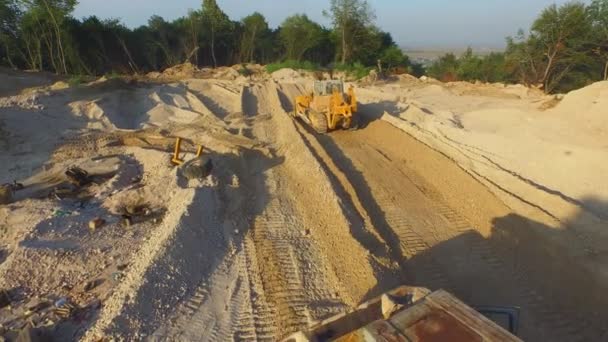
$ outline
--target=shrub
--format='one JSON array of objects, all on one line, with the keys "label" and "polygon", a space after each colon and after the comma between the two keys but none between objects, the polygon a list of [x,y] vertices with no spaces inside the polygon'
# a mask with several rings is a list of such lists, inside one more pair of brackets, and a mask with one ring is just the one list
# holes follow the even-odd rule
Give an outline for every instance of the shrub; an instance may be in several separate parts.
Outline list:
[{"label": "shrub", "polygon": [[86,82],[86,76],[82,75],[73,75],[68,79],[67,83],[72,87],[80,85]]},{"label": "shrub", "polygon": [[311,62],[307,61],[286,60],[282,62],[268,64],[266,67],[267,72],[270,73],[283,69],[288,68],[296,70],[304,70],[315,71],[319,69],[319,66]]},{"label": "shrub", "polygon": [[247,68],[246,64],[242,64],[240,69],[238,70],[239,74],[245,77],[249,77],[253,75],[253,71]]},{"label": "shrub", "polygon": [[336,64],[334,67],[335,70],[346,72],[350,76],[358,80],[364,77],[368,76],[373,67],[367,67],[362,64],[358,62],[353,64]]}]

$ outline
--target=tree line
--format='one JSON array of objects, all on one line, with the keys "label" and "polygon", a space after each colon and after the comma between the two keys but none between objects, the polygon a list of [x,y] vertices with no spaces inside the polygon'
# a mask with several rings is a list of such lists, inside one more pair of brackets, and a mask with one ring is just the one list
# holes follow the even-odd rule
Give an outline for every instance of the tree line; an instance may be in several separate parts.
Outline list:
[{"label": "tree line", "polygon": [[504,53],[493,53],[483,57],[475,56],[471,49],[459,57],[453,54],[446,54],[428,68],[427,73],[431,76],[444,81],[464,80],[469,81],[478,80],[488,82],[520,83],[541,88],[547,93],[564,92],[583,87],[591,83],[602,80],[608,80],[608,0],[592,0],[589,5],[579,2],[570,2],[560,6],[552,5],[543,10],[527,32],[520,30],[515,36],[507,38],[507,46]]},{"label": "tree line", "polygon": [[142,73],[161,70],[180,63],[190,62],[198,66],[222,66],[240,63],[256,63],[265,64],[287,60],[295,63],[307,61],[324,66],[335,62],[344,65],[360,64],[366,66],[376,65],[382,59],[386,68],[407,67],[410,62],[397,46],[390,34],[379,29],[374,23],[375,17],[373,10],[365,0],[331,0],[323,14],[332,21],[332,27],[327,28],[315,22],[304,14],[297,14],[286,18],[278,28],[271,28],[263,15],[256,12],[237,21],[232,19],[220,8],[215,0],[203,0],[199,9],[189,11],[187,15],[170,22],[159,16],[152,16],[146,24],[132,30],[116,19],[102,19],[92,16],[79,20],[72,16],[77,0],[0,0],[0,64],[14,68],[49,71],[60,74],[77,74],[100,75],[110,73]]}]

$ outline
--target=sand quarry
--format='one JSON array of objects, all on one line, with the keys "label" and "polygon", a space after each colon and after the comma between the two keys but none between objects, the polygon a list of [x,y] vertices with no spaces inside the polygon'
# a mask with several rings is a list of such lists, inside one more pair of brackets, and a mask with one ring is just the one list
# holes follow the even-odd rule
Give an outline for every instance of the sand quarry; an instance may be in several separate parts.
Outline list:
[{"label": "sand quarry", "polygon": [[[0,312],[0,334],[11,341],[26,326],[43,327],[56,340],[137,340],[168,341],[277,340],[403,284],[447,290],[472,306],[516,306],[521,308],[519,336],[528,341],[598,341],[607,339],[608,237],[608,81],[561,96],[548,96],[522,86],[439,82],[403,75],[387,81],[353,83],[360,102],[361,129],[318,135],[288,115],[294,97],[310,90],[314,75],[283,69],[269,76],[259,67],[251,78],[240,77],[235,67],[203,70],[182,66],[140,79],[103,79],[73,88],[49,75],[1,70],[0,81],[0,183],[22,183],[8,203],[0,206],[0,289],[7,296]],[[200,144],[214,165],[210,176],[189,181],[170,161],[176,136],[184,138],[182,158],[191,160]],[[68,183],[64,171],[73,165],[87,171],[94,181],[78,188]],[[91,229],[88,223],[98,217],[105,222]]]}]

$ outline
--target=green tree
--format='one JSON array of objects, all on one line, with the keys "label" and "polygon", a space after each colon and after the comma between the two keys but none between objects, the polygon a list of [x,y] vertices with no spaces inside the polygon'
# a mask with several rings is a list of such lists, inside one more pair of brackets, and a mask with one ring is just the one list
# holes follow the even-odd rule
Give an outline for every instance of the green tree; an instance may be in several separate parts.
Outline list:
[{"label": "green tree", "polygon": [[401,49],[396,46],[390,46],[383,51],[381,58],[382,61],[387,70],[390,70],[396,67],[405,67],[409,66],[410,62],[408,56],[404,55]]},{"label": "green tree", "polygon": [[286,58],[288,60],[292,60],[301,61],[306,52],[318,45],[323,36],[323,30],[321,26],[311,20],[304,14],[298,14],[289,17],[282,23],[279,32],[279,37],[285,48]]},{"label": "green tree", "polygon": [[200,35],[203,27],[202,14],[200,11],[189,10],[187,17],[184,18],[184,26],[183,31],[187,33],[187,37],[188,37],[184,43],[186,45],[186,49],[188,53],[186,60],[189,61],[193,61],[195,65],[198,65],[199,63]]},{"label": "green tree", "polygon": [[602,59],[603,68],[602,73],[603,80],[608,80],[608,0],[593,0],[588,8],[590,18],[592,25],[592,32],[593,34],[592,39],[594,47],[593,52]]},{"label": "green tree", "polygon": [[504,53],[493,52],[483,58],[479,67],[480,80],[487,82],[504,82],[508,81],[508,75],[505,57]]},{"label": "green tree", "polygon": [[262,14],[256,12],[242,19],[241,23],[242,23],[243,32],[241,37],[240,62],[253,62],[255,59],[256,52],[263,54],[262,50],[264,40],[269,36],[270,32],[268,25],[265,18]]},{"label": "green tree", "polygon": [[587,15],[586,6],[582,3],[567,3],[559,7],[556,5],[552,5],[545,9],[533,24],[531,30],[533,38],[541,46],[544,57],[542,63],[543,67],[543,71],[538,83],[542,83],[546,92],[551,92],[565,75],[581,60],[586,52],[582,48],[591,31],[591,27]]},{"label": "green tree", "polygon": [[324,15],[330,18],[332,21],[336,32],[339,37],[339,48],[341,56],[340,60],[342,64],[349,62],[358,43],[365,42],[365,39],[359,39],[362,32],[367,32],[361,28],[369,27],[375,19],[375,14],[368,2],[364,0],[330,0],[330,11],[324,11]]},{"label": "green tree", "polygon": [[453,53],[449,53],[439,58],[437,61],[436,61],[428,68],[427,72],[430,76],[443,81],[453,81],[457,79],[457,74],[459,67],[459,62],[457,57]]},{"label": "green tree", "polygon": [[458,61],[458,66],[456,72],[457,78],[460,80],[465,80],[469,81],[476,80],[482,80],[481,68],[482,64],[482,60],[478,56],[474,55],[473,51],[471,47],[469,47],[466,52],[462,55]]},{"label": "green tree", "polygon": [[203,0],[202,12],[201,14],[206,26],[209,28],[210,47],[214,68],[218,65],[216,54],[216,40],[220,32],[231,29],[231,23],[228,17],[220,8],[217,4],[216,0]]},{"label": "green tree", "polygon": [[0,44],[4,47],[4,51],[0,51],[0,59],[2,59],[3,54],[7,62],[11,67],[15,68],[16,66],[13,61],[13,57],[17,54],[18,27],[18,23],[21,13],[16,1],[12,0],[0,0]]},{"label": "green tree", "polygon": [[75,0],[19,0],[22,4],[28,7],[28,11],[33,11],[40,22],[44,22],[48,25],[46,29],[53,32],[53,39],[56,40],[56,46],[52,44],[46,43],[51,54],[56,47],[58,55],[57,58],[59,66],[55,66],[55,71],[67,74],[68,72],[66,53],[67,48],[64,43],[66,33],[65,28],[66,21],[73,11],[78,2]]}]

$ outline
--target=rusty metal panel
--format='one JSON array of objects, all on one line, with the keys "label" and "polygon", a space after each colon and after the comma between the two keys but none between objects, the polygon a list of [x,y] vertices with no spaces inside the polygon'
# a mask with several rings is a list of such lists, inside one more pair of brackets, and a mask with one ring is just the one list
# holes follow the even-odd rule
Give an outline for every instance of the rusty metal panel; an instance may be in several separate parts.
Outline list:
[{"label": "rusty metal panel", "polygon": [[409,342],[409,340],[392,326],[388,321],[380,320],[370,324],[367,326],[340,338],[335,341],[337,342]]},{"label": "rusty metal panel", "polygon": [[480,335],[444,311],[439,309],[431,309],[428,313],[403,331],[410,341],[415,342],[421,341],[428,342],[441,342],[445,341],[458,342],[480,342],[484,340]]}]

